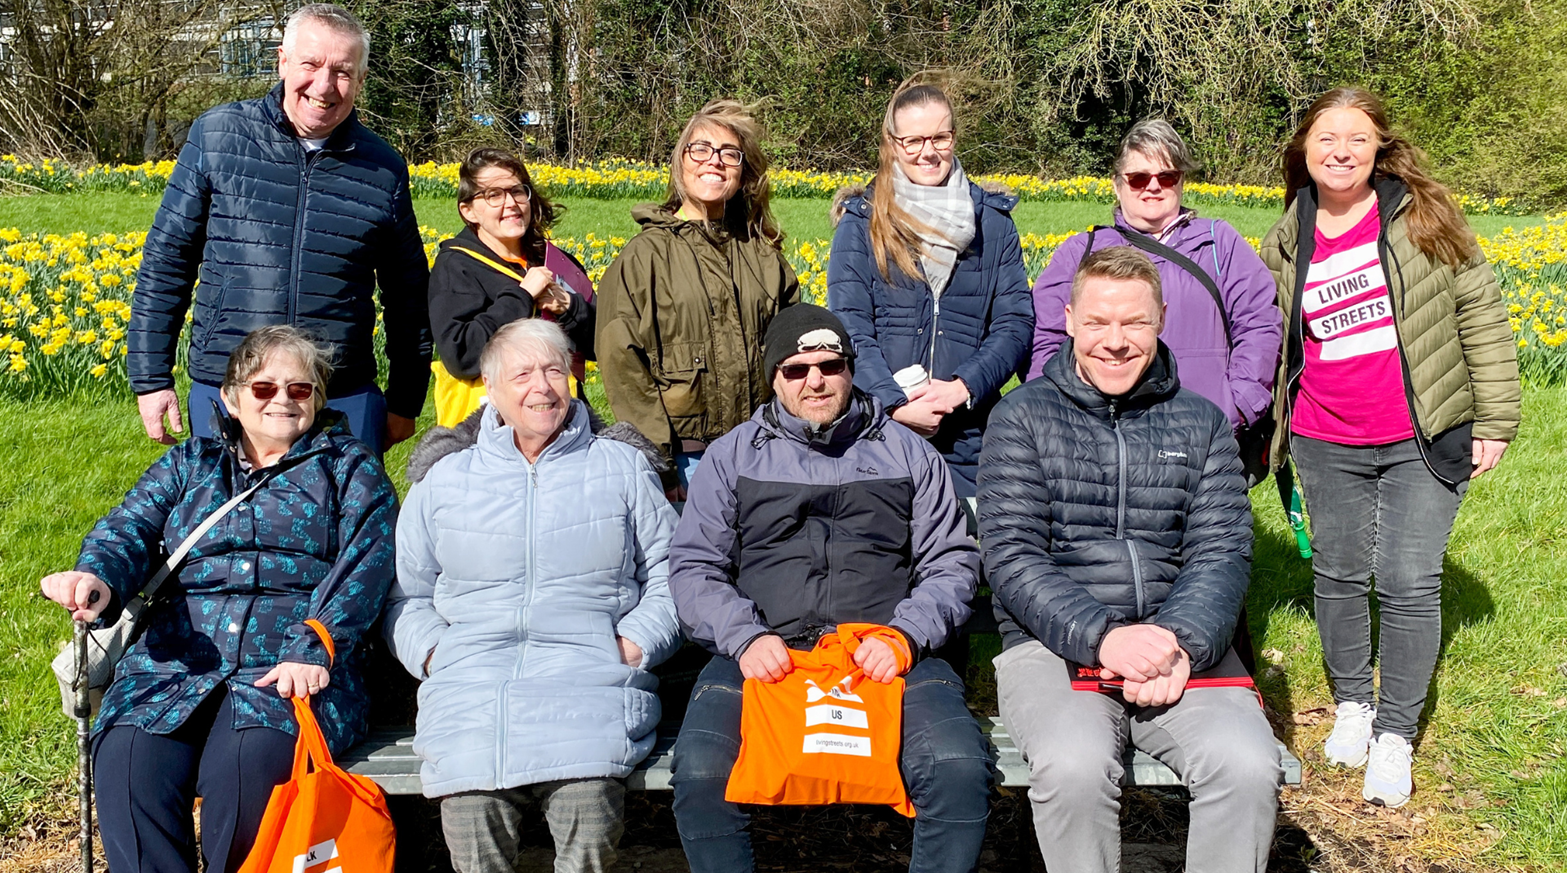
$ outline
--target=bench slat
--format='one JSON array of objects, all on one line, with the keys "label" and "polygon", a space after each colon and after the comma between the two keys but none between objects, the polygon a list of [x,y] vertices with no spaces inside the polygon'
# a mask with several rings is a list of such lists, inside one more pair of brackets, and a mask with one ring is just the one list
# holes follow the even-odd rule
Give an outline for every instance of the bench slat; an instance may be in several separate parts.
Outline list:
[{"label": "bench slat", "polygon": [[[351,772],[372,778],[389,794],[419,794],[422,790],[419,777],[420,759],[412,751],[413,728],[378,730],[339,760],[338,764]],[[981,729],[989,739],[1000,770],[1002,786],[1021,787],[1028,785],[1028,768],[999,718],[979,718]],[[637,791],[670,791],[670,767],[675,736],[667,733],[660,736],[648,758],[626,778],[627,789]],[[1131,749],[1124,758],[1123,786],[1179,786],[1183,783],[1171,769],[1141,750]],[[1284,785],[1295,786],[1301,783],[1301,763],[1284,745],[1279,744]]]}]

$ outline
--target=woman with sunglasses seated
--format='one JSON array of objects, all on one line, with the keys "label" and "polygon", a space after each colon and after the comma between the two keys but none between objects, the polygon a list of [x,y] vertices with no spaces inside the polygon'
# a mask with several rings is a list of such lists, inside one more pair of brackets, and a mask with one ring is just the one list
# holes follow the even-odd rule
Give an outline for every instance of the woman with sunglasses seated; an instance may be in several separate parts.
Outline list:
[{"label": "woman with sunglasses seated", "polygon": [[485,392],[479,376],[479,357],[486,343],[501,326],[518,319],[539,316],[561,324],[573,346],[572,395],[579,395],[587,360],[592,360],[595,325],[594,291],[585,269],[574,257],[548,241],[548,232],[561,209],[535,188],[528,170],[516,155],[498,148],[477,148],[459,166],[458,211],[467,228],[441,243],[432,268],[427,305],[440,359],[431,366],[436,376],[435,396],[438,424],[453,428],[478,407]]},{"label": "woman with sunglasses seated", "polygon": [[769,162],[761,148],[762,128],[746,106],[732,99],[711,100],[688,121],[671,155],[669,194],[662,204],[640,204],[631,213],[642,229],[628,242],[599,282],[600,313],[596,344],[605,391],[616,420],[632,424],[674,464],[663,480],[667,496],[679,502],[708,444],[745,421],[772,393],[762,365],[761,339],[776,312],[797,300],[799,280],[781,251],[783,235],[770,210]]},{"label": "woman with sunglasses seated", "polygon": [[868,189],[842,191],[833,210],[838,219],[828,270],[828,306],[841,317],[858,350],[854,386],[876,397],[893,418],[930,440],[949,465],[957,497],[973,498],[983,429],[1003,386],[1027,359],[1033,315],[1018,233],[1010,214],[1017,197],[970,182],[955,154],[954,114],[948,96],[935,85],[906,82],[893,94],[883,121],[879,170]]},{"label": "woman with sunglasses seated", "polygon": [[[1077,267],[1090,249],[1133,244],[1147,252],[1158,269],[1167,310],[1161,340],[1175,355],[1181,385],[1216,403],[1236,429],[1267,421],[1281,341],[1282,319],[1275,301],[1275,284],[1263,261],[1237,230],[1223,220],[1199,218],[1194,210],[1181,206],[1184,180],[1197,167],[1184,141],[1167,121],[1152,118],[1135,124],[1123,140],[1114,167],[1113,185],[1118,204],[1113,213],[1113,226],[1071,236],[1059,246],[1033,288],[1036,323],[1028,379],[1038,378],[1047,362],[1067,341],[1065,312]],[[1267,468],[1261,454],[1266,440],[1257,441],[1258,458],[1243,458],[1254,478]],[[1182,264],[1146,245],[1151,240],[1186,258]],[[1223,302],[1223,312],[1203,279],[1211,281]]]},{"label": "woman with sunglasses seated", "polygon": [[334,755],[361,741],[367,730],[368,703],[362,671],[364,637],[376,623],[393,578],[397,497],[375,451],[349,433],[340,413],[323,409],[331,353],[288,325],[254,330],[233,351],[221,386],[220,438],[193,437],[167,451],[86,537],[74,570],[44,577],[42,591],[78,620],[112,622],[180,545],[233,498],[243,497],[199,537],[144,611],[141,634],[117,665],[94,726],[94,777],[101,834],[111,870],[196,871],[197,841],[192,815],[194,797],[202,797],[200,851],[206,871],[237,871],[251,849],[273,787],[290,779],[297,731],[290,697],[308,697]]}]

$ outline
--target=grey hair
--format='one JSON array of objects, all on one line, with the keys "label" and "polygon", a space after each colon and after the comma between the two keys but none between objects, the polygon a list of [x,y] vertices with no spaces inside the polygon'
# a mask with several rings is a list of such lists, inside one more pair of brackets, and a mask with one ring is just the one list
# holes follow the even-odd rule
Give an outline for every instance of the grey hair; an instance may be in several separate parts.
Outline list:
[{"label": "grey hair", "polygon": [[505,352],[509,351],[525,359],[558,365],[569,372],[571,364],[571,344],[562,328],[554,322],[539,318],[523,318],[504,325],[486,343],[480,358],[480,369],[483,376],[494,382],[502,378],[501,369]]},{"label": "grey hair", "polygon": [[309,3],[296,10],[286,19],[281,45],[284,55],[292,56],[299,28],[304,21],[313,21],[321,24],[338,34],[352,36],[358,40],[360,47],[358,74],[362,78],[367,71],[370,55],[371,36],[360,20],[344,7],[330,3]]},{"label": "grey hair", "polygon": [[1159,117],[1137,122],[1122,139],[1114,166],[1114,171],[1118,178],[1134,152],[1153,158],[1165,158],[1173,169],[1179,170],[1183,174],[1190,174],[1200,168],[1183,139],[1169,122]]},{"label": "grey hair", "polygon": [[333,369],[332,360],[335,350],[330,344],[317,343],[308,333],[290,325],[271,325],[253,331],[246,335],[229,357],[221,389],[230,402],[237,406],[239,388],[250,381],[266,364],[269,358],[278,352],[292,356],[308,374],[316,389],[313,396],[314,409],[319,412],[326,402],[326,388]]}]

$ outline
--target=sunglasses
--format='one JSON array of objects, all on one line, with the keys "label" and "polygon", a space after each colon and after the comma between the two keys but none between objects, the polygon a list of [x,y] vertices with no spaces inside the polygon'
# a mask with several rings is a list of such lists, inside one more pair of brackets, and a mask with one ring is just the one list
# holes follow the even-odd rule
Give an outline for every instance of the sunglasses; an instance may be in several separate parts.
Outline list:
[{"label": "sunglasses", "polygon": [[845,372],[849,366],[846,358],[836,358],[814,364],[797,363],[780,365],[777,370],[788,381],[798,381],[807,378],[812,368],[816,368],[825,377],[837,376]]},{"label": "sunglasses", "polygon": [[315,385],[310,382],[293,382],[283,386],[273,382],[265,381],[253,381],[248,384],[252,395],[256,400],[265,401],[273,399],[282,386],[287,398],[297,402],[302,402],[311,399],[315,391]]},{"label": "sunglasses", "polygon": [[1184,176],[1180,170],[1168,170],[1157,173],[1141,172],[1124,173],[1123,177],[1129,186],[1135,190],[1145,190],[1153,179],[1157,179],[1161,188],[1172,188],[1178,185]]}]

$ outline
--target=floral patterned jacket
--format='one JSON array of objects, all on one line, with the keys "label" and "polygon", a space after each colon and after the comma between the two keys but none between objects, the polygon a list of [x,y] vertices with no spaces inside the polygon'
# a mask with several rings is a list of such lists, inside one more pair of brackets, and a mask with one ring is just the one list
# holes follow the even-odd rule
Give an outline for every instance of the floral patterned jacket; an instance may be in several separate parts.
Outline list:
[{"label": "floral patterned jacket", "polygon": [[[364,738],[369,703],[364,686],[362,642],[377,622],[394,574],[395,491],[375,453],[351,435],[334,412],[322,410],[313,428],[273,467],[246,472],[238,463],[237,440],[192,438],[171,449],[142,476],[120,505],[99,521],[84,543],[75,569],[102,577],[115,595],[100,621],[113,623],[126,599],[136,594],[175,548],[211,513],[261,475],[270,479],[203,536],[145,614],[144,632],[119,663],[95,724],[98,732],[112,725],[134,725],[155,734],[171,734],[222,684],[233,697],[236,729],[260,726],[296,733],[291,706],[272,689],[253,685],[281,660],[330,666],[330,682],[315,702],[315,712],[334,754]],[[333,664],[318,636],[304,622],[313,617],[328,627],[338,656]]]}]

